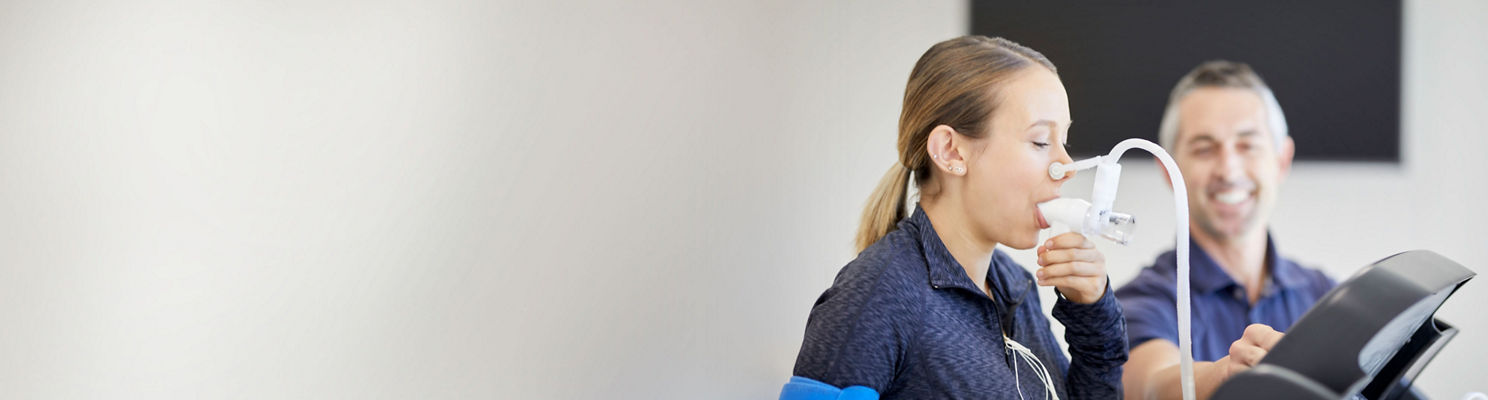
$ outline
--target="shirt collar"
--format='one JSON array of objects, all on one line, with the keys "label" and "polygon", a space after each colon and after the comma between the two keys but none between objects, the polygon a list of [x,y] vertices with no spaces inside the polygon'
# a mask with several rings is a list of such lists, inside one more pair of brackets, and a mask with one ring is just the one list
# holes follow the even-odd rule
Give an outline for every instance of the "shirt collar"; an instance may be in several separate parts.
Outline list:
[{"label": "shirt collar", "polygon": [[917,204],[911,216],[900,222],[900,228],[913,233],[920,245],[923,254],[927,263],[929,282],[934,288],[959,287],[979,291],[967,275],[965,271],[954,258],[939,237],[923,209]]},{"label": "shirt collar", "polygon": [[[1190,255],[1191,281],[1195,290],[1205,293],[1209,293],[1228,288],[1232,286],[1238,286],[1237,282],[1204,251],[1197,243],[1190,239]],[[1308,281],[1300,266],[1280,256],[1271,235],[1268,231],[1267,236],[1266,259],[1271,269],[1266,285],[1273,285],[1288,289],[1301,287],[1307,285]]]},{"label": "shirt collar", "polygon": [[[911,216],[900,222],[899,228],[912,233],[919,243],[927,264],[929,283],[935,289],[961,288],[981,293],[962,267],[954,258],[939,237],[927,215],[917,204],[915,210]],[[1003,293],[1016,288],[1032,287],[1026,275],[1015,273],[1020,267],[999,250],[995,250],[988,269],[988,281],[994,293],[1008,301],[1021,298],[1022,293]]]},{"label": "shirt collar", "polygon": [[1193,288],[1201,293],[1211,293],[1237,284],[1229,274],[1221,267],[1191,238],[1189,243],[1190,265],[1190,277]]},{"label": "shirt collar", "polygon": [[1268,231],[1267,240],[1267,258],[1272,269],[1270,274],[1275,283],[1285,288],[1302,288],[1311,284],[1311,281],[1301,266],[1287,259],[1280,256],[1273,241],[1270,233]]}]

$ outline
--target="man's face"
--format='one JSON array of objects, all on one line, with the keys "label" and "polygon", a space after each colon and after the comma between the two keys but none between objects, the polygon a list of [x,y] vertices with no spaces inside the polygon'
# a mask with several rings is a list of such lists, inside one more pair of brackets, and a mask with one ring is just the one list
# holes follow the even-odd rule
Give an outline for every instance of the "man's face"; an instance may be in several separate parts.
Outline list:
[{"label": "man's face", "polygon": [[1253,90],[1242,88],[1199,88],[1180,99],[1175,159],[1183,175],[1188,192],[1191,218],[1205,234],[1218,241],[1230,241],[1263,229],[1275,204],[1278,188],[1289,169],[1292,156],[1291,139],[1286,137],[1279,149],[1273,141],[1272,134],[1266,122],[1266,111],[1260,96]]}]

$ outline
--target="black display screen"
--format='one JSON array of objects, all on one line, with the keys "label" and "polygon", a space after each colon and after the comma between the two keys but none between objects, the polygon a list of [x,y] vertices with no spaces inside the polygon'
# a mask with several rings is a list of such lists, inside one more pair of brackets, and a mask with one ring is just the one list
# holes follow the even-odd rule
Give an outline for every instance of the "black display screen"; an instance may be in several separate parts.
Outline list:
[{"label": "black display screen", "polygon": [[1396,161],[1400,160],[1401,4],[1400,0],[1346,0],[1199,2],[1168,0],[1153,1],[1032,0],[1028,1],[972,1],[970,33],[1004,37],[1040,51],[1055,63],[1069,93],[1072,118],[1070,150],[1076,157],[1104,154],[1118,141],[1132,136],[1157,141],[1157,132],[1169,92],[1180,77],[1205,60],[1222,59],[1249,63],[1270,85],[1286,115],[1299,160]]}]

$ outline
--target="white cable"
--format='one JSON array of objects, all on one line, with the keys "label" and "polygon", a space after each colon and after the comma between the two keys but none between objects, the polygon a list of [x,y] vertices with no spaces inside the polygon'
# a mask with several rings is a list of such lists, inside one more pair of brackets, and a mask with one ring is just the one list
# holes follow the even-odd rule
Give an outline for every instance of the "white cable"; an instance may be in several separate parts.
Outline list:
[{"label": "white cable", "polygon": [[[1021,387],[1021,380],[1018,373],[1018,365],[1015,361],[1012,368],[1014,375],[1015,388],[1019,395],[1020,400],[1026,400],[1023,395]],[[1012,340],[1006,336],[1004,335],[1005,345],[1009,348],[1013,347],[1008,343]]]},{"label": "white cable", "polygon": [[[1032,353],[1030,349],[1007,336],[1004,336],[1006,346],[1013,351],[1016,359],[1026,362],[1035,375],[1043,384],[1046,395],[1046,399],[1058,400],[1056,389],[1052,381],[1051,376],[1048,371],[1039,359]],[[1015,374],[1015,384],[1021,399],[1022,395],[1021,385],[1017,373],[1017,365],[1012,366]]]}]

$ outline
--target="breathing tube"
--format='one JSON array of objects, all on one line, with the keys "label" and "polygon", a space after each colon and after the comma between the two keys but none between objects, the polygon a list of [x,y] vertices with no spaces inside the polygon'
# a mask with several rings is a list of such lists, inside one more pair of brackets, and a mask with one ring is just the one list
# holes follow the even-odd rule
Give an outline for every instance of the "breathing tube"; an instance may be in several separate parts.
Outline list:
[{"label": "breathing tube", "polygon": [[1121,167],[1117,162],[1123,153],[1134,148],[1144,150],[1158,158],[1164,167],[1172,184],[1175,208],[1175,249],[1177,253],[1177,310],[1182,394],[1185,400],[1195,399],[1191,329],[1188,203],[1183,177],[1170,155],[1158,145],[1147,140],[1132,138],[1118,143],[1107,155],[1094,157],[1067,164],[1056,162],[1049,166],[1049,176],[1056,180],[1063,179],[1067,174],[1095,167],[1096,171],[1091,202],[1070,198],[1062,198],[1039,204],[1040,211],[1048,221],[1061,223],[1087,236],[1100,236],[1124,245],[1131,239],[1136,220],[1130,215],[1112,211],[1118,185]]}]

